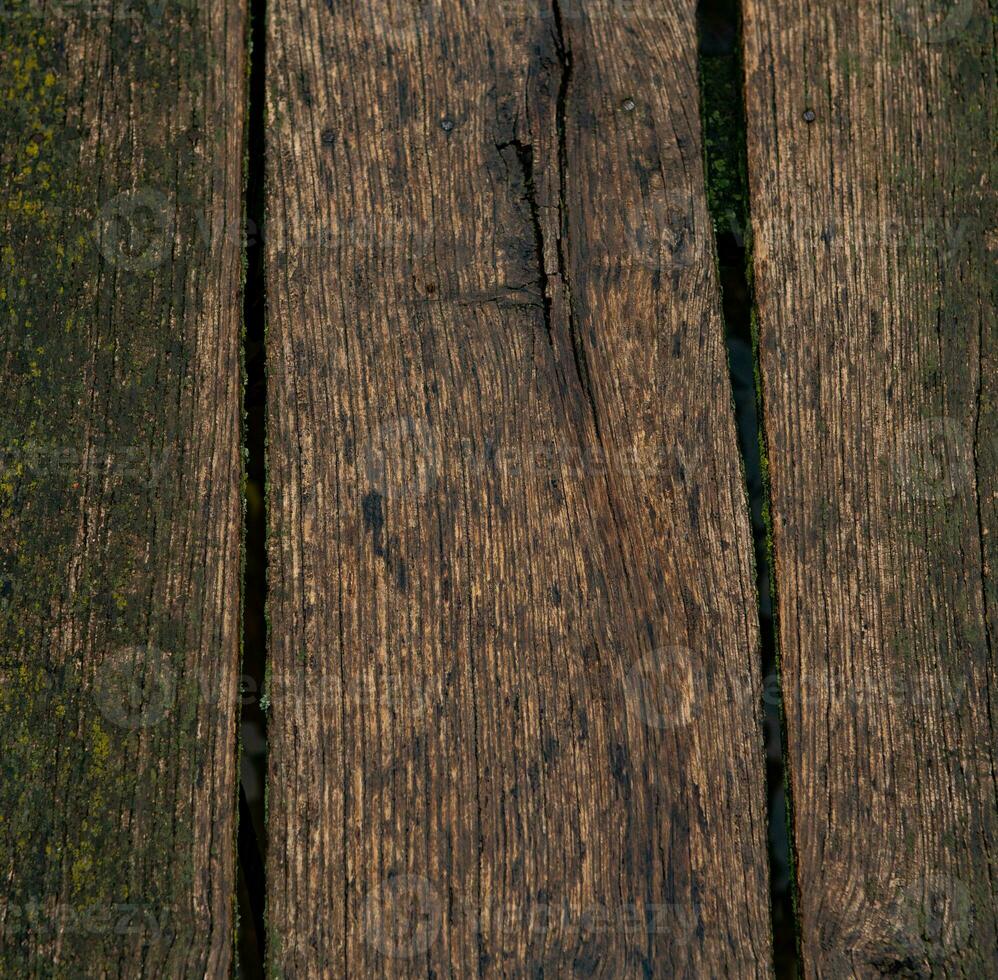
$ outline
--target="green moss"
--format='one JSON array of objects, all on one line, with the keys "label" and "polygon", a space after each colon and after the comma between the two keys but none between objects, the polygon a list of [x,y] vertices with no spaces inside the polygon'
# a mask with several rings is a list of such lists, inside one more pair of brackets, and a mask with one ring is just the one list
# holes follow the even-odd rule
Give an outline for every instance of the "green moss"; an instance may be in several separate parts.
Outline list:
[{"label": "green moss", "polygon": [[746,226],[747,204],[745,151],[745,127],[742,104],[741,68],[736,53],[726,54],[701,54],[700,62],[701,112],[708,206],[717,231],[732,232],[740,236]]}]

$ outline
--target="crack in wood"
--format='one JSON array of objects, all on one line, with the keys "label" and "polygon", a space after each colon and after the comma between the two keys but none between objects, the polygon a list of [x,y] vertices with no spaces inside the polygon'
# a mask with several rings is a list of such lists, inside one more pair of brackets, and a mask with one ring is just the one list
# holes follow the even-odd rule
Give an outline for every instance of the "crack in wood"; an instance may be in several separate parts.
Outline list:
[{"label": "crack in wood", "polygon": [[577,325],[566,253],[566,243],[569,232],[567,193],[567,114],[568,95],[572,77],[572,61],[571,50],[566,39],[559,0],[552,1],[555,46],[560,68],[559,86],[556,103],[556,121],[558,141],[559,234],[556,241],[559,273],[565,289],[568,314],[568,326],[575,369],[581,388],[587,399],[591,411],[595,433],[598,441],[603,445],[600,423],[586,351]]}]

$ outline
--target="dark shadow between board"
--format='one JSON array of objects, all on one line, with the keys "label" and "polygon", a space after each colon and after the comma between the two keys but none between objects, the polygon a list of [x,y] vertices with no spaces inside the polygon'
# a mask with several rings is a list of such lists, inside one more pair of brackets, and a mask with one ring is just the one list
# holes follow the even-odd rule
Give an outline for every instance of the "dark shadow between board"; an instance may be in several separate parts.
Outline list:
[{"label": "dark shadow between board", "polygon": [[737,431],[753,534],[763,685],[763,709],[768,805],[768,836],[770,871],[770,901],[775,973],[779,978],[799,976],[798,940],[795,922],[791,808],[784,753],[785,735],[776,620],[764,431],[759,423],[763,416],[753,321],[754,303],[750,279],[750,240],[739,0],[701,0],[697,8],[702,124],[708,203],[714,227],[716,252]]},{"label": "dark shadow between board", "polygon": [[265,197],[265,140],[264,123],[266,28],[266,0],[251,0],[248,56],[250,69],[245,200],[246,256],[244,295],[244,436],[245,468],[242,665],[240,731],[240,777],[238,855],[239,869],[237,955],[237,975],[244,980],[261,980],[265,975],[266,834],[265,809],[267,754],[267,719],[262,700],[267,670],[266,431],[266,377],[265,322],[266,305],[263,236]]}]

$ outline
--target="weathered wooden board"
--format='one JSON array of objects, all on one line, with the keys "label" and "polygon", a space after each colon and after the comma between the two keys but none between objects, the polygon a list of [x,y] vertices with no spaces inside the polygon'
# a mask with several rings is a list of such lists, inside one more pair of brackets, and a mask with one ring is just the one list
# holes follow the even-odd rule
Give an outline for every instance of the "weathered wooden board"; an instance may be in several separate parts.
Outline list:
[{"label": "weathered wooden board", "polygon": [[865,4],[746,0],[744,42],[759,339],[771,483],[781,645],[794,805],[804,966],[808,976],[994,976],[998,970],[998,799],[996,793],[998,682],[995,659],[996,350],[995,341],[995,40],[988,6],[982,2]]},{"label": "weathered wooden board", "polygon": [[233,946],[236,744],[241,511],[240,234],[245,73],[245,13],[241,2],[43,4],[5,0],[0,11],[0,417],[3,425],[0,467],[0,973],[4,976],[228,976]]},{"label": "weathered wooden board", "polygon": [[268,892],[271,969],[285,976],[766,976],[770,954],[756,611],[747,513],[736,445],[701,161],[693,3],[486,3],[273,2],[268,5],[268,225],[267,232],[271,678]]}]

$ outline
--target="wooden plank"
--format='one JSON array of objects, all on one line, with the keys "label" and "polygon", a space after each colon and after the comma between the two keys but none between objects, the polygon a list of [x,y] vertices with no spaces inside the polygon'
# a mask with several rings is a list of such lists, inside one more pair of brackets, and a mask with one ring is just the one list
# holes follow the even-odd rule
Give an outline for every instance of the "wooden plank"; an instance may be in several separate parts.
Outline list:
[{"label": "wooden plank", "polygon": [[701,161],[693,3],[563,5],[274,1],[268,6],[268,226],[267,231],[271,682],[268,891],[271,969],[280,975],[753,976],[770,972],[757,623],[748,522],[737,452]]},{"label": "wooden plank", "polygon": [[994,656],[996,452],[995,373],[995,40],[986,3],[886,4],[746,1],[744,42],[759,339],[771,481],[780,628],[794,806],[804,964],[808,976],[993,976],[998,970],[998,800],[996,796],[998,677]]},{"label": "wooden plank", "polygon": [[2,668],[0,672],[0,973],[4,976],[229,976],[233,943],[237,683],[239,648],[241,477],[240,430],[240,216],[245,88],[245,10],[238,0],[210,4],[42,4],[6,0],[0,12],[0,293],[5,328],[0,343]]}]

